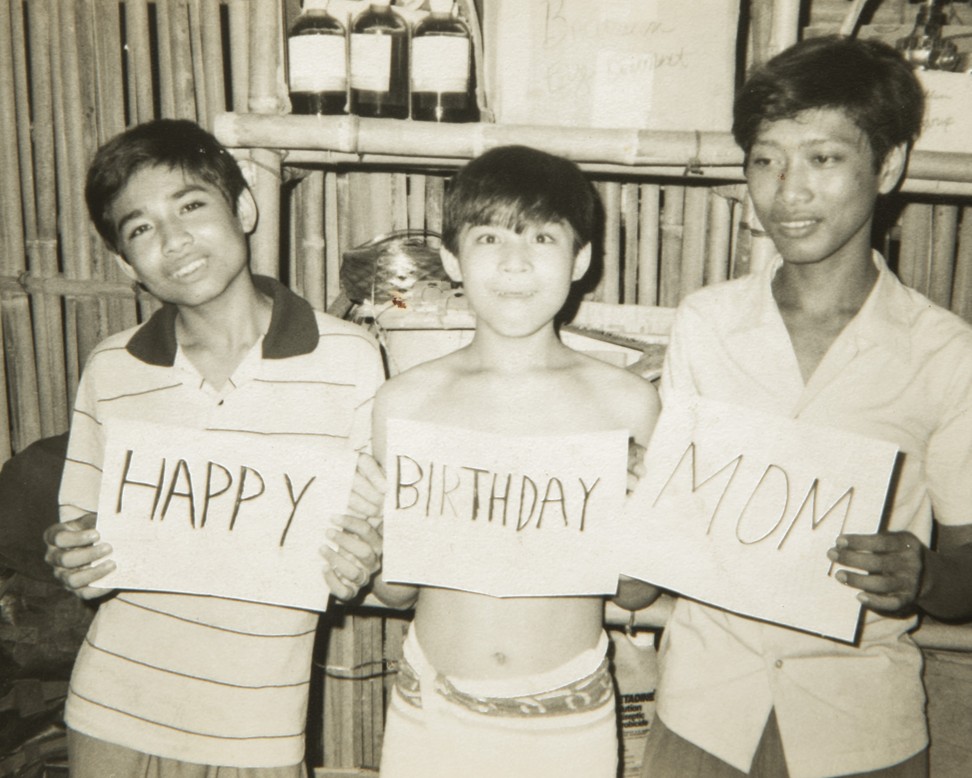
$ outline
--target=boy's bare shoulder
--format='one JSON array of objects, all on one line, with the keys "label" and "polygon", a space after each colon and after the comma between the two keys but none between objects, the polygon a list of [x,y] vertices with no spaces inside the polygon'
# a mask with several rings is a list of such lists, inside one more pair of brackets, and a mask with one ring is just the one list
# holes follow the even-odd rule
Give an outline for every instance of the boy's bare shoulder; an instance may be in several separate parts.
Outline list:
[{"label": "boy's bare shoulder", "polygon": [[388,379],[378,390],[376,400],[380,407],[405,411],[405,407],[426,399],[438,389],[454,378],[457,372],[456,359],[452,353],[414,366]]},{"label": "boy's bare shoulder", "polygon": [[588,355],[581,354],[578,364],[580,373],[585,385],[598,404],[615,414],[619,421],[633,430],[651,430],[660,411],[660,400],[656,387],[650,381],[627,369],[604,362]]},{"label": "boy's bare shoulder", "polygon": [[579,354],[579,365],[584,375],[587,380],[598,385],[601,391],[650,399],[657,396],[657,392],[653,384],[636,373],[613,364],[608,363],[586,354]]}]

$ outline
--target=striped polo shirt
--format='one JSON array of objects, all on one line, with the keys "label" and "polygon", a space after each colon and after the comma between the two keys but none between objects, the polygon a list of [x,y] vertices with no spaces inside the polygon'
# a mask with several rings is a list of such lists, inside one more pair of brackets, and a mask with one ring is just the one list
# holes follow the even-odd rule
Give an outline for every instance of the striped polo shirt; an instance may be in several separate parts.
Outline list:
[{"label": "striped polo shirt", "polygon": [[[287,766],[302,761],[311,656],[318,614],[297,609],[197,595],[123,590],[101,603],[76,662],[66,707],[66,722],[78,732],[151,754],[211,765],[246,767]],[[335,443],[362,450],[369,446],[372,399],[384,376],[380,354],[374,340],[360,327],[313,310],[308,303],[271,278],[255,277],[257,288],[274,299],[270,326],[220,390],[208,384],[176,345],[174,306],[164,306],[142,326],[109,337],[93,350],[83,371],[75,403],[68,453],[60,493],[61,521],[96,511],[104,449],[104,423],[112,417],[136,419],[179,427],[237,433],[242,447],[254,437]]]}]

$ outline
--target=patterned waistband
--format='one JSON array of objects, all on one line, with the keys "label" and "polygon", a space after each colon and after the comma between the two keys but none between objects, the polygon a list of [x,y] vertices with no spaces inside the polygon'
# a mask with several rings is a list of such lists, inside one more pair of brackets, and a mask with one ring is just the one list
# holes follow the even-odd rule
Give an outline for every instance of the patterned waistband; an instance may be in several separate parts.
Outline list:
[{"label": "patterned waistband", "polygon": [[[446,700],[476,713],[510,717],[525,717],[537,715],[552,716],[585,712],[597,709],[611,700],[613,695],[613,683],[609,668],[609,660],[605,657],[595,671],[586,677],[557,688],[535,694],[511,697],[486,697],[470,694],[457,689],[450,680],[441,674],[437,674],[434,681],[434,691]],[[421,680],[415,670],[405,659],[399,661],[399,670],[396,681],[396,688],[402,699],[413,707],[422,708]]]}]

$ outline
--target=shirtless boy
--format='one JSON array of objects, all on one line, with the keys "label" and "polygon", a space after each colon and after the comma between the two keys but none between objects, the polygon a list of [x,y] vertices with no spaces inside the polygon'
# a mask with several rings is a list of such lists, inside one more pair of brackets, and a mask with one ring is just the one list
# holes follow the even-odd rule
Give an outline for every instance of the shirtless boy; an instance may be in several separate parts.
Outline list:
[{"label": "shirtless boy", "polygon": [[[451,278],[461,283],[478,321],[470,345],[394,377],[376,396],[373,445],[380,461],[384,459],[388,419],[420,420],[480,432],[527,436],[627,429],[636,441],[645,444],[655,423],[660,404],[653,386],[634,374],[567,348],[559,339],[554,320],[564,304],[572,283],[584,275],[590,263],[595,201],[592,187],[573,163],[530,148],[514,146],[494,149],[469,163],[455,178],[445,200],[442,260]],[[415,606],[415,616],[404,648],[405,659],[388,713],[382,759],[381,776],[575,776],[614,778],[617,764],[616,715],[603,626],[603,597],[591,596],[500,598],[450,589],[391,584],[378,577],[374,591],[383,602],[398,607]],[[645,584],[624,580],[614,601],[633,610],[650,602],[657,592]]]}]

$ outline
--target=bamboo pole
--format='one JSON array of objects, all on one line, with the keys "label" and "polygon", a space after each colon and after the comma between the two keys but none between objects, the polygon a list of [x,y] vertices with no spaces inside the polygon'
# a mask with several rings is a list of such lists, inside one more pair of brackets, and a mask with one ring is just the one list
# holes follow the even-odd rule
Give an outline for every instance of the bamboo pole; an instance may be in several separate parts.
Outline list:
[{"label": "bamboo pole", "polygon": [[679,300],[683,299],[686,295],[702,286],[704,277],[706,238],[707,213],[709,194],[708,188],[696,185],[686,187],[683,220],[683,226],[679,280]]},{"label": "bamboo pole", "polygon": [[216,117],[214,128],[216,136],[229,147],[270,147],[286,149],[331,150],[355,153],[389,154],[422,157],[434,148],[437,156],[470,159],[495,146],[520,143],[579,161],[611,162],[626,165],[665,163],[685,165],[697,157],[700,165],[740,165],[742,154],[729,133],[558,127],[537,125],[453,124],[339,116],[257,115],[226,113]]},{"label": "bamboo pole", "polygon": [[638,292],[637,303],[643,305],[658,305],[659,249],[660,187],[656,184],[643,184],[639,186],[640,194],[638,267]]},{"label": "bamboo pole", "polygon": [[338,225],[337,233],[338,239],[338,251],[339,263],[343,261],[344,253],[355,245],[352,241],[351,211],[349,207],[350,197],[350,174],[342,173],[337,177],[337,203]]},{"label": "bamboo pole", "polygon": [[[97,132],[93,132],[92,156],[96,146],[125,129],[124,80],[120,47],[121,29],[118,3],[113,0],[88,0],[87,25],[91,31],[94,60],[93,80],[96,85],[94,115]],[[92,228],[88,219],[88,228],[94,265],[99,268],[99,276],[108,280],[121,281],[123,276],[108,248]],[[137,307],[134,297],[107,300],[110,327],[113,332],[129,328],[137,324]],[[73,396],[77,384],[72,382],[70,391]]]},{"label": "bamboo pole", "polygon": [[185,20],[188,33],[187,37],[189,52],[191,59],[191,71],[192,81],[188,84],[190,97],[193,99],[195,120],[202,126],[208,130],[212,127],[210,116],[213,112],[209,108],[210,98],[203,42],[203,33],[200,0],[187,0]]},{"label": "bamboo pole", "polygon": [[620,235],[621,215],[620,211],[621,185],[616,182],[595,182],[595,186],[600,194],[604,212],[604,230],[602,248],[602,273],[592,298],[598,301],[614,303],[620,302],[620,288],[621,248]]},{"label": "bamboo pole", "polygon": [[174,61],[180,55],[174,50],[172,4],[178,0],[156,0],[155,7],[156,11],[157,53],[159,78],[158,84],[161,117],[172,118],[187,118],[180,110],[182,104],[179,93],[181,87],[179,73]]},{"label": "bamboo pole", "polygon": [[302,194],[299,220],[298,241],[298,250],[302,281],[302,293],[314,307],[322,310],[326,307],[325,252],[324,173],[320,171],[312,171],[298,186]]},{"label": "bamboo pole", "polygon": [[930,246],[932,206],[921,203],[909,203],[904,209],[901,219],[901,246],[899,254],[898,272],[902,282],[922,293],[927,293],[928,269]]},{"label": "bamboo pole", "polygon": [[224,54],[221,31],[220,0],[200,0],[199,14],[201,33],[202,58],[206,99],[206,114],[200,113],[200,118],[204,120],[207,129],[212,130],[216,113],[227,111],[227,105],[223,69],[223,60]]},{"label": "bamboo pole", "polygon": [[[57,186],[61,226],[60,235],[65,271],[77,278],[88,279],[95,277],[87,231],[87,218],[84,208],[83,189],[86,171],[84,122],[76,96],[81,92],[75,11],[75,4],[54,4],[61,12],[54,15],[55,29],[59,31],[59,40],[52,50],[52,71],[54,76],[55,141],[58,163]],[[78,300],[76,307],[78,319],[77,342],[77,364],[81,366],[92,348],[108,334],[107,314],[100,300]]]},{"label": "bamboo pole", "polygon": [[406,173],[392,173],[389,177],[391,208],[390,207],[391,225],[393,230],[404,230],[408,228],[408,182]]},{"label": "bamboo pole", "polygon": [[678,304],[681,283],[680,278],[680,265],[682,256],[683,220],[685,197],[685,186],[669,185],[663,189],[663,204],[661,216],[661,251],[659,285],[659,304],[666,307],[674,307]]},{"label": "bamboo pole", "polygon": [[[21,295],[2,292],[0,296],[0,328],[4,345],[4,365],[0,365],[7,388],[0,406],[0,415],[5,425],[0,435],[0,455],[5,461],[12,452],[20,449],[40,436],[42,417],[40,405],[37,400],[35,361],[27,298]],[[23,214],[18,172],[19,162],[14,144],[6,143],[0,152],[5,174],[0,179],[0,195],[4,212],[0,216],[0,236],[2,240],[3,255],[0,259],[0,272],[16,274],[25,270],[25,255]],[[18,134],[14,124],[16,96],[11,10],[8,5],[0,16],[0,124],[9,139]]]},{"label": "bamboo pole", "polygon": [[154,94],[152,82],[151,51],[149,28],[148,4],[146,0],[125,0],[126,38],[126,50],[129,58],[130,112],[135,122],[140,123],[154,119]]},{"label": "bamboo pole", "polygon": [[800,0],[773,0],[772,7],[772,22],[767,50],[762,58],[762,62],[779,53],[797,41],[799,36],[801,4]]},{"label": "bamboo pole", "polygon": [[709,190],[708,217],[703,284],[710,284],[729,279],[730,253],[732,229],[732,206],[730,200],[714,191]]},{"label": "bamboo pole", "polygon": [[95,116],[99,127],[98,140],[102,142],[124,130],[125,126],[123,57],[120,47],[121,34],[119,6],[116,0],[98,0],[91,10],[94,23],[93,26],[96,33],[98,101]]},{"label": "bamboo pole", "polygon": [[[194,93],[194,60],[191,45],[191,34],[189,29],[188,6],[187,0],[165,0],[166,15],[168,19],[170,54],[170,74],[175,105],[175,117],[196,121],[196,103]],[[162,47],[160,40],[160,52]]]},{"label": "bamboo pole", "polygon": [[442,230],[443,201],[445,189],[445,179],[437,175],[428,175],[426,182],[425,217],[427,229],[441,234]]},{"label": "bamboo pole", "polygon": [[972,323],[972,206],[965,206],[962,210],[962,214],[956,256],[951,305],[953,311]]},{"label": "bamboo pole", "polygon": [[[259,273],[279,277],[281,152],[272,144],[265,148],[253,148],[250,153],[252,164],[253,192],[260,215],[257,227],[250,239],[252,266]],[[257,113],[279,110],[281,104],[276,89],[277,85],[273,76],[282,60],[280,49],[280,4],[265,0],[249,4],[249,29],[261,31],[250,40],[249,81],[248,107],[250,111]]]},{"label": "bamboo pole", "polygon": [[622,205],[621,209],[624,239],[623,254],[622,302],[627,303],[635,302],[637,298],[638,264],[638,240],[639,208],[638,185],[634,183],[627,183],[622,186]]},{"label": "bamboo pole", "polygon": [[958,218],[958,206],[941,204],[933,206],[932,233],[928,285],[928,297],[935,303],[946,309],[950,308],[953,281],[955,253],[957,244]]},{"label": "bamboo pole", "polygon": [[[249,36],[249,0],[228,0],[227,6],[229,22],[231,86],[231,110],[242,112],[247,110],[249,97],[249,53],[250,49]],[[215,128],[215,117],[212,124]]]},{"label": "bamboo pole", "polygon": [[[344,722],[355,717],[358,707],[354,702],[352,680],[337,676],[332,672],[325,675],[324,702],[324,725],[323,750],[324,764],[329,767],[342,767],[349,768],[355,766],[355,741],[353,727],[342,726]],[[339,668],[345,674],[352,673],[355,665],[354,616],[346,612],[340,622],[332,621],[328,633],[327,662],[328,668]]]},{"label": "bamboo pole", "polygon": [[[12,418],[8,398],[8,391],[0,392],[0,463],[5,462],[14,454],[13,442],[11,438]],[[7,318],[6,308],[7,298],[0,293],[0,340],[5,346],[4,356],[6,353],[6,336],[4,324]],[[5,364],[6,360],[5,356],[0,361],[0,380],[5,388],[10,386],[9,378]]]},{"label": "bamboo pole", "polygon": [[425,209],[426,187],[426,176],[418,173],[412,173],[409,177],[408,204],[408,226],[412,229],[425,230]]},{"label": "bamboo pole", "polygon": [[340,292],[340,283],[339,274],[341,259],[339,235],[339,222],[338,207],[339,203],[338,188],[338,174],[328,170],[324,175],[324,195],[325,263],[324,272],[326,308],[330,306],[338,297]]}]

